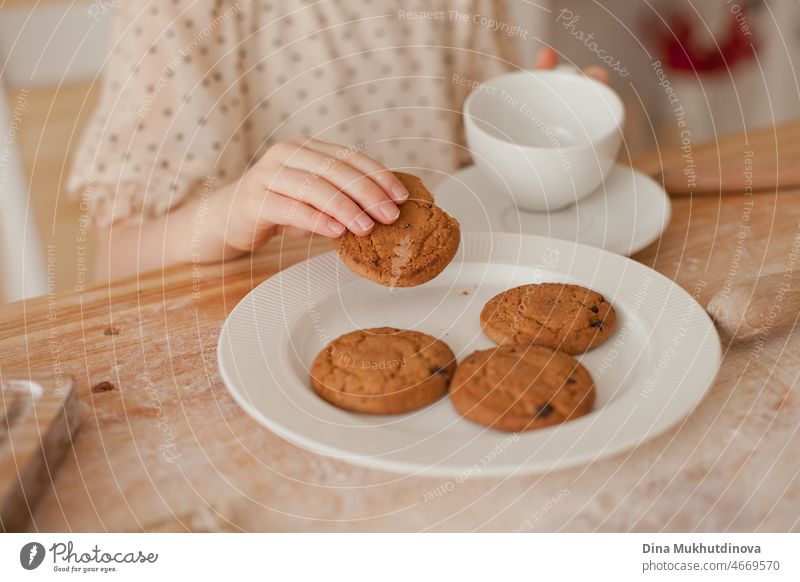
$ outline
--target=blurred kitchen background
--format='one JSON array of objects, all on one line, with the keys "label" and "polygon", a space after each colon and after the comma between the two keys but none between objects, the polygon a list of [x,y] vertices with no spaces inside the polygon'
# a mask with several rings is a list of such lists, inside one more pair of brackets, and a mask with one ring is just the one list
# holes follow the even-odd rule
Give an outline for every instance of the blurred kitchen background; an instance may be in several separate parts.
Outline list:
[{"label": "blurred kitchen background", "polygon": [[[641,2],[618,0],[527,1],[509,0],[514,22],[530,33],[521,39],[530,60],[543,43],[553,45],[564,58],[579,66],[607,63],[612,67],[611,85],[622,95],[627,107],[626,138],[630,157],[657,147],[668,149],[679,146],[682,139],[674,105],[666,91],[677,93],[692,143],[731,133],[786,121],[800,116],[797,56],[800,45],[800,2],[793,0],[656,0]],[[0,105],[0,240],[2,244],[0,278],[6,299],[78,290],[90,283],[93,249],[79,205],[68,199],[64,188],[72,150],[101,91],[99,74],[110,44],[108,32],[116,0],[0,0],[0,81],[4,98]],[[24,290],[11,259],[23,254],[22,267],[35,274],[26,276]],[[550,9],[551,19],[531,18],[531,11],[541,12]],[[396,2],[401,7],[425,9],[413,2]],[[462,11],[469,0],[453,0]]]}]

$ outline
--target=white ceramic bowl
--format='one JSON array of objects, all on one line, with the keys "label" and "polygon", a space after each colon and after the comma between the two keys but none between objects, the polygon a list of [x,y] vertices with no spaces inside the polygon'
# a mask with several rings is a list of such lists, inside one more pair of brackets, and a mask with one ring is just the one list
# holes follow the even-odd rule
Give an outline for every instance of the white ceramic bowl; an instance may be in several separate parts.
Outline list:
[{"label": "white ceramic bowl", "polygon": [[483,84],[469,95],[463,107],[467,142],[476,164],[487,178],[500,187],[509,190],[520,208],[535,211],[555,211],[576,202],[596,190],[613,168],[622,139],[621,129],[624,119],[624,107],[618,95],[605,84],[572,72],[525,70],[498,77]]}]

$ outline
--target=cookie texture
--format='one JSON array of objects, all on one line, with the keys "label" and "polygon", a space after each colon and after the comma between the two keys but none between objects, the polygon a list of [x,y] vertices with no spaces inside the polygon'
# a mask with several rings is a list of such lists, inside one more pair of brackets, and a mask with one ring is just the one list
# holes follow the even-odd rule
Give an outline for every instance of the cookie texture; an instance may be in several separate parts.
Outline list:
[{"label": "cookie texture", "polygon": [[432,403],[446,393],[456,366],[456,359],[451,349],[443,342],[423,333],[386,327],[354,331],[337,338],[318,354],[311,367],[311,382],[316,393],[327,401],[345,410],[374,414],[397,414],[411,411]]},{"label": "cookie texture", "polygon": [[486,335],[499,344],[530,344],[546,346],[573,354],[582,353],[599,345],[613,333],[616,325],[616,315],[613,307],[601,294],[581,286],[555,283],[525,285],[508,290],[493,297],[484,307],[480,316],[481,325]]},{"label": "cookie texture", "polygon": [[414,200],[419,200],[432,203],[434,202],[433,194],[427,189],[423,183],[422,179],[414,175],[398,171],[394,171],[393,173],[407,190],[409,194],[409,199]]},{"label": "cookie texture", "polygon": [[561,423],[585,415],[591,411],[595,400],[595,387],[590,374],[578,361],[566,353],[539,346],[502,346],[472,353],[457,368],[450,387],[450,398],[454,407],[463,417],[479,424],[501,430],[516,432],[536,429]]},{"label": "cookie texture", "polygon": [[342,262],[351,270],[362,277],[388,287],[409,287],[419,285],[431,280],[442,272],[453,259],[460,243],[460,228],[457,221],[433,203],[410,199],[400,206],[400,214],[396,222],[390,225],[376,224],[370,235],[359,237],[348,231],[339,239],[337,249]]}]

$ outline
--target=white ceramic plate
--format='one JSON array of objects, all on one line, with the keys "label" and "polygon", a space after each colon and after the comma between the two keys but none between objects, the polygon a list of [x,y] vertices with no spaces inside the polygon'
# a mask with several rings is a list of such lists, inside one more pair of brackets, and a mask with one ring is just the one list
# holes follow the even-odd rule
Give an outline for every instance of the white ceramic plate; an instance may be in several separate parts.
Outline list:
[{"label": "white ceramic plate", "polygon": [[629,256],[656,241],[668,224],[672,212],[668,195],[653,179],[629,167],[617,164],[598,191],[562,210],[549,213],[535,213],[517,209],[509,190],[493,186],[481,174],[477,167],[473,166],[460,170],[440,183],[434,190],[437,204],[454,216],[465,230],[501,232],[546,236],[585,244]]},{"label": "white ceramic plate", "polygon": [[[287,269],[261,284],[237,305],[223,327],[218,344],[218,359],[222,378],[236,401],[259,422],[301,447],[363,465],[397,472],[476,477],[531,473],[588,462],[631,448],[662,432],[689,413],[712,383],[721,357],[717,332],[703,309],[685,291],[660,274],[636,262],[596,248],[542,237],[466,232],[457,257],[439,277],[419,287],[392,290],[357,277],[344,267],[332,251]],[[310,386],[308,370],[317,353],[332,339],[358,328],[392,326],[425,332],[446,341],[461,360],[474,350],[494,346],[479,328],[479,312],[487,300],[497,293],[520,284],[545,281],[578,283],[596,289],[613,302],[618,314],[618,330],[606,343],[579,358],[593,376],[598,390],[596,408],[590,415],[554,427],[513,435],[484,428],[458,417],[447,398],[413,413],[394,416],[369,416],[342,411],[317,397]]]}]

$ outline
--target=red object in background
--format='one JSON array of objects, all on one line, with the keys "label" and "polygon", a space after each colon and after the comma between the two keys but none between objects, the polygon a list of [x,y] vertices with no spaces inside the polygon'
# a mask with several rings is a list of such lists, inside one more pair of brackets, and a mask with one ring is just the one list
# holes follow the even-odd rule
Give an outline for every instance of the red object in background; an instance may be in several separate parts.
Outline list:
[{"label": "red object in background", "polygon": [[697,73],[726,71],[743,61],[753,58],[757,46],[752,27],[746,28],[745,11],[743,7],[738,14],[730,13],[730,20],[725,37],[717,39],[716,44],[710,46],[697,42],[698,32],[705,32],[705,25],[697,20],[693,21],[683,14],[673,14],[665,19],[667,23],[649,21],[650,28],[656,28],[656,41],[661,60],[665,66],[673,70]]}]

